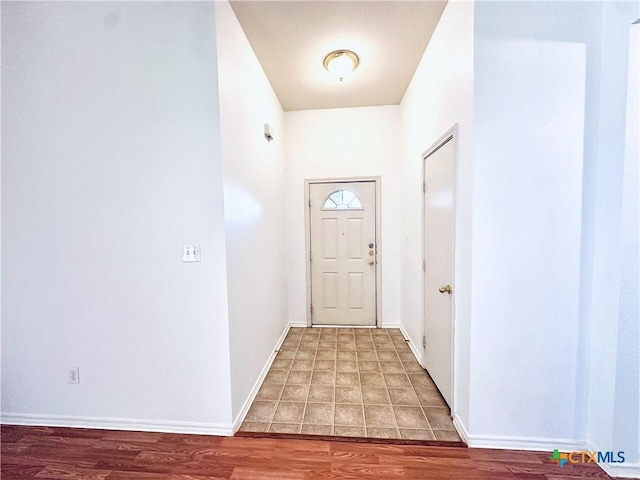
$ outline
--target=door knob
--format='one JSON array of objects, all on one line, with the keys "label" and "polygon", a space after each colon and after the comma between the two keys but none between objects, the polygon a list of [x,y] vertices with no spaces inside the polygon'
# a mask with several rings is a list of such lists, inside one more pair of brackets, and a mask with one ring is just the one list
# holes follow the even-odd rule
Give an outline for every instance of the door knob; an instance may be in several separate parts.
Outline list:
[{"label": "door knob", "polygon": [[450,285],[446,285],[439,288],[439,290],[440,293],[446,293],[451,294],[452,292],[452,288]]},{"label": "door knob", "polygon": [[369,265],[373,266],[375,262],[372,260],[370,262],[369,260]]},{"label": "door knob", "polygon": [[369,243],[369,248],[373,248],[374,246],[374,244],[373,243]]}]

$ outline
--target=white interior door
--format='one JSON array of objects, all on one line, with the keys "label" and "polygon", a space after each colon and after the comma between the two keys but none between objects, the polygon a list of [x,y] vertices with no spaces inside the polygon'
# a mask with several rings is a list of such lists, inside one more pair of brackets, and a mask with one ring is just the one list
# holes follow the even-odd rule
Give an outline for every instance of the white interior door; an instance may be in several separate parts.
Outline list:
[{"label": "white interior door", "polygon": [[452,406],[453,364],[453,317],[454,219],[454,199],[455,151],[453,138],[451,137],[435,151],[428,152],[424,160],[425,183],[424,206],[424,250],[425,254],[424,283],[424,302],[425,302],[423,367],[427,370],[450,407]]},{"label": "white interior door", "polygon": [[312,325],[376,325],[376,194],[375,181],[341,183],[313,183],[309,185],[310,231],[311,307]]}]

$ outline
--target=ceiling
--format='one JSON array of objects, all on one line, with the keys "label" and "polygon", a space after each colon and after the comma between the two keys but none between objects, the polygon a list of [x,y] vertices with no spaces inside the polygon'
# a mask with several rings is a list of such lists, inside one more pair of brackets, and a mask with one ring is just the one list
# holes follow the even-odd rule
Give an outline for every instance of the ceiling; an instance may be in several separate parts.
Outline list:
[{"label": "ceiling", "polygon": [[[313,109],[399,104],[445,7],[447,1],[401,1],[397,0],[379,1],[265,1],[238,0],[229,2],[285,111]],[[360,56],[360,66],[341,83],[323,68],[323,59],[330,51],[349,48]]]}]

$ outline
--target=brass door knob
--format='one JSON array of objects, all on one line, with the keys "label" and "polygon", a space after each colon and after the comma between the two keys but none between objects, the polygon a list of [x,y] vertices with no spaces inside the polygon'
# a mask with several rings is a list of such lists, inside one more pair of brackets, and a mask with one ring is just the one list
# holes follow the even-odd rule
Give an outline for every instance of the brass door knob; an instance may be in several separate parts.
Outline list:
[{"label": "brass door knob", "polygon": [[369,261],[369,265],[373,266],[375,262],[373,261]]},{"label": "brass door knob", "polygon": [[446,285],[439,288],[439,290],[440,293],[446,293],[451,294],[452,292],[452,288],[450,285]]}]

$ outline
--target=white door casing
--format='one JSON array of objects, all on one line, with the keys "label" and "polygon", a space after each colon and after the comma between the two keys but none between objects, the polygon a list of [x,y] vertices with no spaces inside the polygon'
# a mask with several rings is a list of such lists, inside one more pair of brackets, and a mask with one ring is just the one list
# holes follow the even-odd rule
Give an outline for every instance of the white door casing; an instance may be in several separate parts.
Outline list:
[{"label": "white door casing", "polygon": [[423,367],[427,370],[449,406],[453,407],[453,352],[454,330],[453,326],[454,312],[454,279],[455,171],[455,129],[434,145],[424,156],[424,294],[424,316]]},{"label": "white door casing", "polygon": [[376,186],[374,181],[359,181],[355,182],[309,183],[310,266],[311,278],[311,324],[316,325],[339,325],[376,326]]}]

